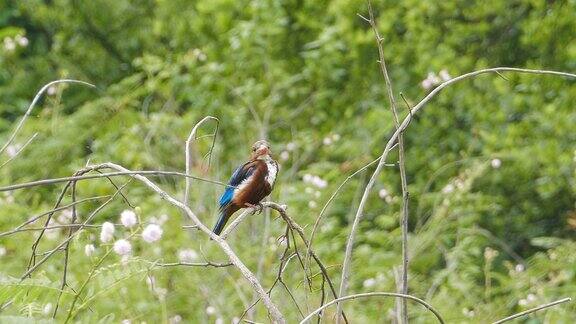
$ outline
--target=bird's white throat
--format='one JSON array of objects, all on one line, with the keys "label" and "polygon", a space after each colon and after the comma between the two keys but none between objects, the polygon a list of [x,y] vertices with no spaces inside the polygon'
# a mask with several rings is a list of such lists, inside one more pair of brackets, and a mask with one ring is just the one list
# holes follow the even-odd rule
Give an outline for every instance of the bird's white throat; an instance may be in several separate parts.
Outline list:
[{"label": "bird's white throat", "polygon": [[[267,168],[267,174],[265,178],[265,179],[271,187],[273,187],[277,176],[278,171],[278,167],[277,163],[270,158],[266,160],[265,160]],[[269,155],[265,155],[268,156],[269,158]]]}]

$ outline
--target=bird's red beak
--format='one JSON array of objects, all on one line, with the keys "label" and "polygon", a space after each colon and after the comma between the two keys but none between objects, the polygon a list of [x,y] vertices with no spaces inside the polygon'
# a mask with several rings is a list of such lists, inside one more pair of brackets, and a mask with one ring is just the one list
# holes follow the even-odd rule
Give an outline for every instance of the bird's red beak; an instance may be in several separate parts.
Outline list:
[{"label": "bird's red beak", "polygon": [[258,148],[256,152],[258,156],[262,155],[266,155],[270,153],[270,152],[269,148],[265,146],[260,146],[262,147]]}]

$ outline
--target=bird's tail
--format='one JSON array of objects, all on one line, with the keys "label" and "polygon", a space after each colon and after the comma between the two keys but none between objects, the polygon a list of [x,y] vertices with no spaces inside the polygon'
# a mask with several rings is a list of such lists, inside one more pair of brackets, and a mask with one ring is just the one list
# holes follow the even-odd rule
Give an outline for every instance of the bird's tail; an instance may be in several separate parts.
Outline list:
[{"label": "bird's tail", "polygon": [[213,229],[213,232],[218,235],[221,233],[230,216],[230,215],[227,210],[228,209],[224,209],[220,211],[220,212],[218,220]]}]

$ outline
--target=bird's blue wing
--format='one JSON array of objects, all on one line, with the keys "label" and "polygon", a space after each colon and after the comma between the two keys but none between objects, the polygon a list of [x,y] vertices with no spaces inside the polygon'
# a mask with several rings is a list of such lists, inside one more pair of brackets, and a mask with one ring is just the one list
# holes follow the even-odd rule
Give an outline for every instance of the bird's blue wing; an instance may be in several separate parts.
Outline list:
[{"label": "bird's blue wing", "polygon": [[[229,186],[238,186],[243,181],[251,176],[255,169],[254,165],[250,163],[246,163],[235,170],[229,182]],[[229,204],[233,200],[234,192],[235,188],[231,187],[227,187],[225,191],[221,197],[219,203],[221,208],[222,208]]]}]

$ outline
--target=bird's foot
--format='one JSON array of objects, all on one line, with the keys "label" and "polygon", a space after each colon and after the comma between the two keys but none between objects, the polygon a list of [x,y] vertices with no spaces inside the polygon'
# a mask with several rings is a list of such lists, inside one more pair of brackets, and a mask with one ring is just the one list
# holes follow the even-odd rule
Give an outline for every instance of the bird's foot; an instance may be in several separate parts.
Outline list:
[{"label": "bird's foot", "polygon": [[251,208],[253,208],[253,210],[252,214],[261,214],[263,210],[264,206],[260,203],[257,204],[245,203],[245,206]]}]

